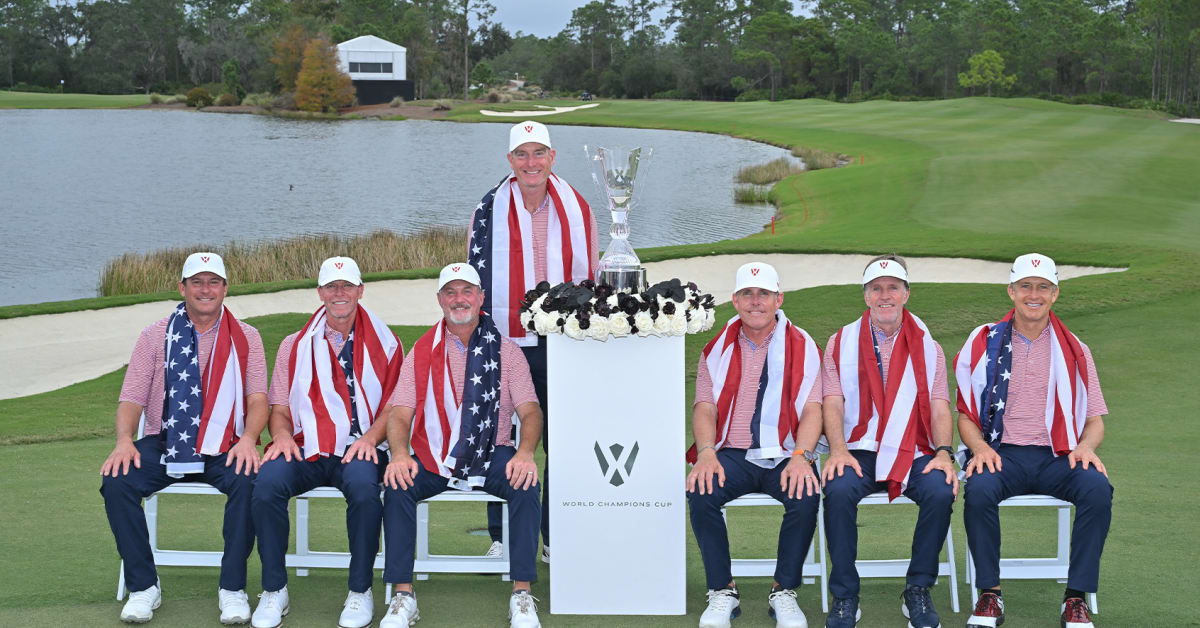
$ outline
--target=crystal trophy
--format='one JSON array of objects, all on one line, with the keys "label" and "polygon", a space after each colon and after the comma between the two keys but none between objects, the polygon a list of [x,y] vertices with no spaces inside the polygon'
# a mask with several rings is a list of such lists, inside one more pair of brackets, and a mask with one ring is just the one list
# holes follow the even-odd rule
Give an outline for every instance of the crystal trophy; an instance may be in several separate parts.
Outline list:
[{"label": "crystal trophy", "polygon": [[650,159],[652,148],[623,148],[589,147],[585,145],[585,150],[592,165],[592,178],[599,190],[607,200],[612,219],[610,231],[611,241],[599,263],[596,279],[598,284],[608,284],[619,291],[640,292],[648,287],[645,270],[633,248],[628,241],[629,233],[628,216],[635,203],[634,198],[635,185],[640,165],[644,165]]}]

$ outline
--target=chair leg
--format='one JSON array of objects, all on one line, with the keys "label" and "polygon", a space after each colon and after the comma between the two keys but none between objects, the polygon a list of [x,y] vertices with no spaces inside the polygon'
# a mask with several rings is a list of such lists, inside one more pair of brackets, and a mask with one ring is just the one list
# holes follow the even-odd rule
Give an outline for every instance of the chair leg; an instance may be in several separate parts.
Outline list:
[{"label": "chair leg", "polygon": [[947,533],[946,543],[947,559],[949,566],[949,579],[952,608],[954,613],[960,613],[958,589],[956,559],[954,549],[953,532],[950,528]]},{"label": "chair leg", "polygon": [[1097,594],[1093,592],[1088,594],[1090,604],[1091,612],[1094,614],[1099,614],[1097,596]]},{"label": "chair leg", "polygon": [[825,528],[823,518],[823,502],[819,502],[817,517],[819,544],[819,552],[821,592],[822,611],[828,615],[829,609],[828,574],[826,542]]},{"label": "chair leg", "polygon": [[[295,499],[296,515],[296,556],[306,556],[310,554],[309,541],[309,506],[308,499],[303,497],[299,497]],[[296,568],[296,576],[307,576],[310,571],[306,568]]]},{"label": "chair leg", "polygon": [[123,566],[123,560],[120,560],[117,590],[117,595],[116,599],[119,601],[123,600],[126,594],[125,580]]},{"label": "chair leg", "polygon": [[968,544],[966,551],[966,579],[971,595],[971,604],[973,609],[978,600],[978,590],[975,584],[975,572],[972,555]]}]

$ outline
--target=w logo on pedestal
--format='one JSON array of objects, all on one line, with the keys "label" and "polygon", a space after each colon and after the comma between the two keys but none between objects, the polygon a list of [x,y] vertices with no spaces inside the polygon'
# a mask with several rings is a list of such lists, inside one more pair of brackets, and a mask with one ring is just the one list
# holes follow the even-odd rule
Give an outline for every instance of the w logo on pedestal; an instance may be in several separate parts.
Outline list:
[{"label": "w logo on pedestal", "polygon": [[[597,441],[594,445],[594,451],[603,476],[614,486],[621,486],[630,475],[638,454],[639,448],[637,441],[627,450],[623,445],[614,443],[607,450],[601,447]],[[624,468],[624,477],[620,472]]]}]

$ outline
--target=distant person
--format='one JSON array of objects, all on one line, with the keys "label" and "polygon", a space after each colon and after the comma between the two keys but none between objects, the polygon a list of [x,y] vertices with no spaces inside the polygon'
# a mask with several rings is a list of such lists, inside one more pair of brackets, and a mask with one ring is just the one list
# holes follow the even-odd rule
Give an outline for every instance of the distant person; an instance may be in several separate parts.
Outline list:
[{"label": "distant person", "polygon": [[[256,442],[267,421],[267,382],[264,352],[259,331],[235,318],[223,302],[228,286],[223,258],[212,252],[195,252],[186,258],[178,288],[184,300],[166,317],[145,328],[137,340],[124,379],[116,415],[116,446],[101,467],[104,507],[124,565],[125,582],[131,593],[119,616],[123,622],[149,622],[162,600],[162,589],[156,571],[142,500],[179,481],[209,483],[227,496],[223,528],[224,543],[218,593],[221,623],[245,623],[251,616],[246,592],[246,563],[254,542],[251,508],[252,481],[261,464]],[[142,437],[134,440],[143,419]]]},{"label": "distant person", "polygon": [[707,586],[707,606],[700,618],[700,628],[727,628],[740,613],[740,594],[732,575],[728,534],[722,511],[724,504],[749,493],[764,492],[784,504],[784,514],[779,534],[774,581],[768,597],[768,612],[780,628],[806,628],[806,617],[798,606],[795,589],[801,585],[804,560],[812,543],[819,503],[819,481],[814,448],[820,436],[822,387],[819,348],[804,330],[791,323],[780,308],[784,298],[776,270],[768,264],[753,261],[738,268],[732,300],[737,314],[703,350],[698,367],[692,419],[694,442],[686,457],[694,466],[686,479],[691,524],[703,560]]},{"label": "distant person", "polygon": [[272,440],[253,488],[253,518],[262,568],[262,593],[251,623],[256,628],[275,628],[290,609],[285,560],[290,530],[288,500],[319,486],[334,486],[344,494],[347,507],[346,522],[350,553],[348,593],[338,624],[341,628],[360,628],[370,625],[375,607],[371,586],[382,521],[381,482],[388,455],[382,448],[386,435],[385,413],[403,361],[403,345],[381,319],[359,302],[365,291],[358,264],[348,256],[326,258],[319,270],[317,295],[322,304],[301,330],[284,338],[277,353],[269,396],[271,406],[270,429]]},{"label": "distant person", "polygon": [[832,566],[829,588],[835,598],[826,621],[827,628],[853,628],[859,617],[859,576],[856,566],[858,540],[857,511],[859,501],[873,492],[886,490],[891,500],[902,494],[919,505],[901,608],[910,628],[938,628],[941,623],[928,591],[938,579],[938,558],[949,528],[958,482],[953,459],[953,430],[944,353],[923,322],[906,308],[910,289],[905,260],[893,254],[873,258],[863,271],[862,286],[866,312],[831,336],[825,349],[823,367],[825,435],[831,451],[823,469],[825,530]]},{"label": "distant person", "polygon": [[1001,537],[998,504],[1005,499],[1024,494],[1045,494],[1073,503],[1076,510],[1071,538],[1070,565],[1059,618],[1064,628],[1089,628],[1093,626],[1084,596],[1098,589],[1100,556],[1110,527],[1113,489],[1104,466],[1095,452],[1103,440],[1106,406],[1091,352],[1050,309],[1059,297],[1058,272],[1052,258],[1032,252],[1014,259],[1007,290],[1014,307],[999,321],[975,328],[955,360],[958,389],[958,425],[966,461],[964,521],[980,594],[967,626],[992,628],[1004,622],[1004,607],[999,576]]},{"label": "distant person", "polygon": [[[535,121],[524,121],[510,128],[507,159],[512,172],[485,194],[474,210],[468,244],[468,260],[480,275],[484,299],[482,309],[490,315],[501,334],[521,347],[529,366],[548,429],[548,411],[546,389],[546,339],[523,328],[518,314],[525,293],[544,281],[554,285],[567,281],[594,279],[598,261],[596,219],[582,195],[560,177],[552,173],[555,157],[547,127]],[[543,542],[543,560],[549,563],[549,485],[547,432],[542,433],[542,447],[546,454],[541,527]],[[488,507],[488,527],[492,543],[486,556],[502,556],[501,505],[492,502]]]},{"label": "distant person", "polygon": [[[542,414],[525,357],[514,342],[502,336],[492,317],[480,312],[485,300],[477,271],[466,263],[452,263],[441,270],[436,298],[445,316],[416,342],[401,371],[388,418],[388,438],[393,456],[385,474],[384,524],[386,545],[385,582],[393,583],[396,589],[380,628],[404,628],[418,621],[419,615],[412,584],[416,527],[416,503],[450,489],[469,491],[477,487],[508,502],[513,590],[509,602],[509,615],[512,628],[534,628],[540,625],[530,587],[536,579],[537,532],[540,519],[537,468],[533,455],[542,432]],[[461,609],[447,608],[444,612],[462,625]],[[514,418],[520,421],[519,440],[513,437]]]}]

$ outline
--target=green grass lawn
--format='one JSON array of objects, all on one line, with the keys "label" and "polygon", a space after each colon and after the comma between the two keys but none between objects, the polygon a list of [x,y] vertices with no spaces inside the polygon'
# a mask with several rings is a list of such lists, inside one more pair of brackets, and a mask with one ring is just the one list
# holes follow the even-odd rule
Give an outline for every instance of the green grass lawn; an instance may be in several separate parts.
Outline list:
[{"label": "green grass lawn", "polygon": [[144,94],[118,95],[34,93],[26,92],[0,91],[0,109],[79,109],[102,108],[118,108],[149,104],[149,96]]},{"label": "green grass lawn", "polygon": [[[774,186],[783,213],[775,229],[739,240],[638,251],[645,260],[735,252],[896,252],[908,256],[944,255],[1006,260],[1034,249],[1063,262],[1129,267],[1129,271],[1065,281],[1055,312],[1093,349],[1110,412],[1102,455],[1116,488],[1113,523],[1102,565],[1098,625],[1114,627],[1198,625],[1184,596],[1198,584],[1191,539],[1200,531],[1200,509],[1184,474],[1195,465],[1198,400],[1192,368],[1200,343],[1191,331],[1200,303],[1200,245],[1200,128],[1166,122],[1144,113],[1028,100],[969,99],[912,103],[873,102],[849,105],[812,101],[771,103],[603,102],[600,107],[555,117],[551,124],[584,124],[683,129],[736,135],[786,146],[810,146],[855,156],[852,167],[799,174]],[[120,605],[113,600],[118,558],[103,515],[97,469],[112,446],[111,425],[120,372],[42,395],[0,402],[0,481],[6,505],[0,509],[0,550],[8,560],[0,579],[0,624],[114,625]],[[1009,306],[1001,286],[918,284],[909,303],[952,357],[973,326],[998,318]],[[437,576],[418,587],[424,625],[503,624],[506,583],[478,576]],[[154,622],[168,627],[215,623],[215,569],[163,568],[166,602]],[[819,341],[862,311],[861,292],[853,286],[828,286],[787,293],[785,311]],[[212,499],[168,496],[161,511],[164,546],[218,548],[220,509]],[[306,578],[292,578],[293,610],[288,626],[327,625],[335,620],[346,590],[344,571],[316,571]],[[860,517],[860,558],[900,557],[907,553],[915,512],[910,506],[866,507]],[[1009,626],[1055,626],[1062,585],[1047,581],[1005,582]],[[694,542],[688,540],[688,617],[611,619],[541,616],[546,626],[694,626],[703,603],[703,572]],[[1052,513],[1005,512],[1005,554],[1049,555],[1053,552]],[[434,547],[482,553],[488,541],[467,532],[484,526],[481,506],[435,509]],[[730,515],[734,554],[771,556],[778,524],[778,511],[746,508]],[[862,626],[903,626],[898,607],[902,580],[864,581]],[[344,519],[336,504],[314,504],[313,543],[318,549],[345,549]],[[769,581],[742,580],[744,613],[735,626],[766,626],[765,599]],[[303,324],[304,314],[255,318],[271,356],[280,338]],[[944,582],[933,593],[945,626],[963,625],[970,595],[961,581],[964,614],[951,615]],[[805,587],[799,598],[813,626],[823,621],[816,587]],[[960,578],[966,569],[960,503],[953,518]],[[703,337],[688,337],[688,388]],[[548,574],[543,567],[535,592],[548,609]],[[484,120],[465,106],[450,113],[455,120]],[[251,559],[251,593],[257,593],[258,561]],[[423,330],[397,328],[407,345]],[[732,313],[728,304],[717,312],[721,321]]]}]

